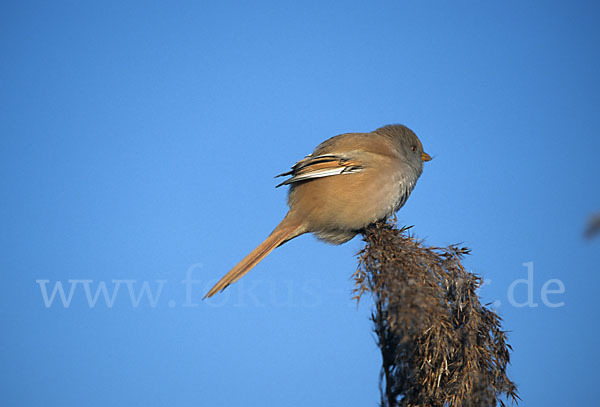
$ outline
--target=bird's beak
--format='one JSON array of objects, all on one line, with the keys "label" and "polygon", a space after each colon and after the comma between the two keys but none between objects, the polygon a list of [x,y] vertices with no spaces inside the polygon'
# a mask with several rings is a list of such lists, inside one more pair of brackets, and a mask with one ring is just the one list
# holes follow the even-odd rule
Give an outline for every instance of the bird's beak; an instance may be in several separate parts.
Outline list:
[{"label": "bird's beak", "polygon": [[426,153],[424,151],[421,156],[421,157],[423,161],[428,161],[432,160],[432,157]]}]

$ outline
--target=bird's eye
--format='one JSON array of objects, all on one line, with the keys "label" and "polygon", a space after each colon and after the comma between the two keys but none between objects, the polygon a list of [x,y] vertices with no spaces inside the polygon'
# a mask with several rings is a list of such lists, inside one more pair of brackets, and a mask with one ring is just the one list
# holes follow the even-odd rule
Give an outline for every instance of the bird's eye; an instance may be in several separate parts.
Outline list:
[{"label": "bird's eye", "polygon": [[412,151],[415,152],[417,151],[417,147],[416,145],[412,145],[411,148]]}]

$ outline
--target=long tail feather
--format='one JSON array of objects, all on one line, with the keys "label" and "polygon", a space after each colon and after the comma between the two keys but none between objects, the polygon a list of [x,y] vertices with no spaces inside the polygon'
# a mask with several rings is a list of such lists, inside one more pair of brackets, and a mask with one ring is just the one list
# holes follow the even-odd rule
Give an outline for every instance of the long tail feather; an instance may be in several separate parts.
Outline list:
[{"label": "long tail feather", "polygon": [[287,216],[275,229],[268,238],[251,252],[233,268],[205,295],[204,299],[209,298],[217,293],[222,291],[230,285],[236,282],[247,273],[272,251],[281,244],[303,233],[299,232],[300,224],[291,224]]}]

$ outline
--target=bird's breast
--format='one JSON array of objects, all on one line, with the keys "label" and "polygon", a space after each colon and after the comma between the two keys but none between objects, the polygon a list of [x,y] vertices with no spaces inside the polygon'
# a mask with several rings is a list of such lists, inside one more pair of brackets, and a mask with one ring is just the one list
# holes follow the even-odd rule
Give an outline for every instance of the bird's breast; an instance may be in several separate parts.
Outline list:
[{"label": "bird's breast", "polygon": [[288,201],[291,211],[301,218],[305,224],[308,231],[314,233],[324,240],[334,243],[342,243],[351,238],[360,230],[377,220],[385,218],[391,215],[404,204],[414,185],[409,175],[398,166],[390,165],[366,168],[362,172],[325,177],[295,184],[290,189]]}]

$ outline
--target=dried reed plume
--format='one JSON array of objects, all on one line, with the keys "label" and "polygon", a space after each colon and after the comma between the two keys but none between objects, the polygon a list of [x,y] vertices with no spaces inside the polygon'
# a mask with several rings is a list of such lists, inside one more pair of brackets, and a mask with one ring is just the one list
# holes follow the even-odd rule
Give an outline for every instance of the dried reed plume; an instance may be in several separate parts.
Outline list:
[{"label": "dried reed plume", "polygon": [[365,248],[359,253],[359,268],[354,276],[356,284],[355,292],[357,301],[365,291],[371,292],[376,306],[372,318],[383,360],[380,381],[382,407],[404,406],[505,406],[505,400],[517,404],[516,385],[507,377],[506,370],[511,348],[501,327],[501,319],[495,312],[481,304],[475,290],[482,284],[480,278],[466,271],[461,263],[461,258],[470,251],[457,245],[444,248],[428,247],[407,232],[408,228],[398,229],[390,223],[378,223],[364,231]]}]

